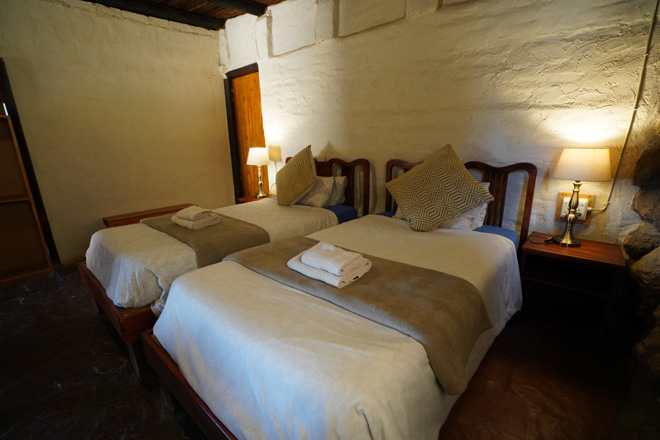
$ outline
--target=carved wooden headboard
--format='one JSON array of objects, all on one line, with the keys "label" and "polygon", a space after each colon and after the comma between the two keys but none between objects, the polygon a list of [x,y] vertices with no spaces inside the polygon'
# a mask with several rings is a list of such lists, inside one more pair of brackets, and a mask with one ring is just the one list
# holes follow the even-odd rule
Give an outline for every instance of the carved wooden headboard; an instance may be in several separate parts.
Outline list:
[{"label": "carved wooden headboard", "polygon": [[[501,227],[503,220],[507,186],[510,173],[523,171],[527,173],[527,183],[522,200],[524,200],[520,234],[519,246],[521,246],[527,238],[537,173],[537,167],[530,163],[518,163],[502,167],[497,167],[478,161],[465,162],[466,169],[476,169],[482,172],[482,182],[490,182],[489,192],[493,195],[494,199],[488,207],[484,224]],[[405,172],[413,168],[416,164],[393,158],[386,163],[386,183],[393,179],[395,170]],[[390,193],[386,190],[386,210],[391,211],[396,210],[396,205]]]},{"label": "carved wooden headboard", "polygon": [[[326,161],[319,161],[315,159],[316,171],[318,176],[328,176],[341,175],[347,177],[347,184],[345,192],[346,199],[344,204],[359,210],[359,206],[356,205],[356,201],[362,201],[362,215],[366,215],[369,213],[370,201],[369,197],[370,191],[370,162],[366,159],[361,158],[349,162],[339,158],[333,158]],[[362,179],[361,197],[356,199],[355,185],[361,169],[362,171]],[[287,157],[285,163],[287,163],[292,157]],[[334,171],[339,170],[339,175]]]}]

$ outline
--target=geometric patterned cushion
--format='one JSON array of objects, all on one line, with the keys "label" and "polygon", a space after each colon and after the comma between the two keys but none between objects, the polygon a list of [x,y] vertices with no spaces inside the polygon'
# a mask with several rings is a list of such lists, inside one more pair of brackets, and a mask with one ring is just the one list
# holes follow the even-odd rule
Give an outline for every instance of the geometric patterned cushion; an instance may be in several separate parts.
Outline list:
[{"label": "geometric patterned cushion", "polygon": [[316,181],[316,169],[310,146],[309,145],[290,159],[288,163],[280,170],[276,173],[277,200],[279,205],[289,206],[301,198],[311,187]]},{"label": "geometric patterned cushion", "polygon": [[493,196],[469,173],[449,144],[421,164],[416,166],[396,179],[390,181],[386,185],[400,209],[403,216],[408,222],[413,230],[422,232],[434,230],[446,222],[465,212],[494,200]]}]

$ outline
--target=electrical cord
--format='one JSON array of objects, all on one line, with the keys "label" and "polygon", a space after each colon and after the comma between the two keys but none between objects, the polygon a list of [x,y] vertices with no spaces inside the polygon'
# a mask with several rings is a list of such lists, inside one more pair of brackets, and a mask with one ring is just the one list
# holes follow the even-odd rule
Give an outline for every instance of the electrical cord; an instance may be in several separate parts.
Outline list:
[{"label": "electrical cord", "polygon": [[[549,238],[544,238],[539,235],[535,235],[533,232],[528,238],[527,240],[535,244],[548,244],[552,242],[553,238],[553,236],[547,237]],[[540,238],[543,240],[541,241],[535,241],[532,239],[536,237]]]},{"label": "electrical cord", "polygon": [[592,212],[598,212],[605,211],[611,202],[611,200],[615,184],[620,170],[620,166],[630,137],[643,91],[643,87],[646,75],[647,66],[651,48],[652,40],[654,34],[654,30],[656,26],[658,11],[660,4],[660,0],[657,0],[650,27],[644,59],[640,76],[636,98],[629,125],[628,127],[614,175],[607,201],[602,209],[591,209]]}]

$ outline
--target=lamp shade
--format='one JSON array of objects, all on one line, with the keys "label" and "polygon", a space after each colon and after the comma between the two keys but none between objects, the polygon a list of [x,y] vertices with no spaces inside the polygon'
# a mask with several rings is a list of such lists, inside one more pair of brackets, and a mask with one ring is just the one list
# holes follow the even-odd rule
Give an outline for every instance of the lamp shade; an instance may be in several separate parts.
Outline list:
[{"label": "lamp shade", "polygon": [[254,147],[249,149],[248,155],[246,163],[248,165],[260,166],[269,164],[269,159],[268,152],[267,148],[261,147]]},{"label": "lamp shade", "polygon": [[562,153],[552,175],[554,178],[578,181],[605,181],[612,180],[609,149],[597,149],[565,148]]},{"label": "lamp shade", "polygon": [[281,162],[282,160],[281,148],[278,146],[270,146],[268,149],[269,159],[275,162]]}]

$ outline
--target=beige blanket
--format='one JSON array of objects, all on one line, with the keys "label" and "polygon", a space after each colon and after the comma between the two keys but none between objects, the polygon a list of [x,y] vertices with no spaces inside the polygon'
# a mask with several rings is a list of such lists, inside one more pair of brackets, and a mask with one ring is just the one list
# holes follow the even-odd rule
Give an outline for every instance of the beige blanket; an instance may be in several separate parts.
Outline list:
[{"label": "beige blanket", "polygon": [[167,234],[190,246],[195,252],[198,268],[219,262],[226,256],[237,251],[270,242],[268,233],[262,228],[253,224],[222,215],[216,214],[222,218],[220,223],[197,230],[193,230],[174,224],[171,220],[171,215],[162,216],[142,219],[141,222],[151,227]]},{"label": "beige blanket", "polygon": [[316,240],[300,237],[287,241],[267,244],[256,249],[246,249],[226,257],[225,261],[234,261],[256,272],[282,283],[331,302],[340,307],[401,332],[419,341],[425,348],[432,368],[439,382],[448,394],[461,394],[467,386],[465,366],[472,348],[478,336],[492,325],[478,290],[464,279],[427,269],[366,255],[373,263],[372,269],[359,280],[341,289],[335,288],[324,283],[304,276],[288,268],[286,263],[289,259],[316,244]]}]

